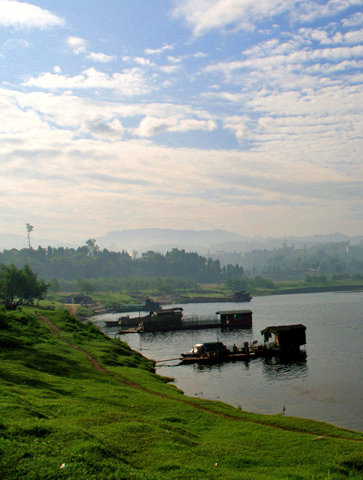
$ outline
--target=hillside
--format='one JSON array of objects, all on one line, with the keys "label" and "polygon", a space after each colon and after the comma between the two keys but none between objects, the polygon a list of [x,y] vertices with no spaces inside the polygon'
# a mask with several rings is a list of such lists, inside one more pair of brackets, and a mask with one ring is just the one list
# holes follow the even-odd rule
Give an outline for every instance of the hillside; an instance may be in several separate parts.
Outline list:
[{"label": "hillside", "polygon": [[84,325],[65,311],[35,313],[34,309],[12,313],[0,312],[0,383],[0,475],[2,479],[119,479],[155,480],[172,479],[275,480],[294,479],[359,479],[363,462],[361,456],[363,435],[318,422],[281,416],[266,416],[248,413],[221,403],[186,397],[181,392],[153,373],[153,363],[119,341],[107,338],[90,324]]}]

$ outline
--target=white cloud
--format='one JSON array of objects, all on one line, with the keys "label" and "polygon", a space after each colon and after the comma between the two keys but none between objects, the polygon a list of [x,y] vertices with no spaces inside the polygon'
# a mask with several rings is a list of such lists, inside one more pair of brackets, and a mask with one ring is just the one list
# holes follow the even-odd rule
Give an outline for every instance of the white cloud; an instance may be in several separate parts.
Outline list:
[{"label": "white cloud", "polygon": [[[318,79],[304,76],[306,65],[310,65],[314,62],[338,62],[350,59],[360,59],[363,55],[363,45],[357,45],[350,47],[346,46],[342,47],[326,48],[316,49],[306,48],[294,51],[286,55],[276,53],[278,48],[269,50],[261,49],[261,57],[258,56],[258,47],[249,51],[244,52],[250,57],[245,60],[238,60],[230,62],[221,62],[207,66],[204,70],[205,73],[218,72],[224,75],[227,81],[237,83],[241,82],[241,78],[237,73],[242,71],[245,76],[247,86],[254,82],[261,81],[265,76],[265,82],[271,82],[274,78],[281,83],[281,88],[288,88],[288,77],[295,75],[294,81],[297,81],[296,74],[300,73],[300,86],[303,86],[303,82],[308,81],[312,83],[316,83]],[[324,74],[324,68],[320,73]],[[332,79],[328,79],[325,81],[332,81]],[[251,76],[251,70],[254,72]]]},{"label": "white cloud", "polygon": [[212,120],[204,120],[185,118],[170,117],[168,118],[160,118],[147,116],[141,121],[139,127],[134,131],[138,136],[145,137],[150,137],[166,131],[173,132],[184,132],[194,130],[213,131],[216,127],[216,123]]},{"label": "white cloud", "polygon": [[238,117],[240,116],[234,116],[236,117],[231,117],[225,120],[223,123],[224,128],[230,130],[235,134],[237,140],[241,145],[248,138],[250,134],[250,130],[248,126],[248,117],[244,116]]},{"label": "white cloud", "polygon": [[182,59],[179,57],[167,56],[167,60],[171,63],[176,64],[178,64],[182,62]]},{"label": "white cloud", "polygon": [[60,66],[54,66],[53,68],[53,72],[57,74],[61,73],[61,71],[62,71]]},{"label": "white cloud", "polygon": [[122,140],[124,135],[124,129],[122,125],[118,119],[114,119],[110,121],[105,121],[101,119],[94,119],[92,120],[87,120],[83,123],[80,131],[83,133],[90,133],[94,137],[103,140]]},{"label": "white cloud", "polygon": [[323,3],[319,3],[315,1],[308,0],[303,2],[298,2],[298,8],[291,11],[292,16],[296,22],[310,22],[318,18],[324,17],[333,16],[347,9],[352,6],[357,6],[363,4],[362,0],[329,0]]},{"label": "white cloud", "polygon": [[347,44],[351,45],[358,44],[363,42],[363,29],[344,33],[339,32],[331,33],[323,29],[302,28],[298,31],[305,39],[318,41],[321,45],[338,44]]},{"label": "white cloud", "polygon": [[41,8],[35,5],[24,2],[20,2],[13,0],[0,0],[0,26],[27,29],[33,28],[44,29],[48,29],[50,28],[64,26],[65,23],[63,19],[49,11]]},{"label": "white cloud", "polygon": [[86,40],[79,37],[71,36],[69,36],[66,41],[68,46],[72,49],[75,54],[85,53],[87,44]]},{"label": "white cloud", "polygon": [[154,66],[155,64],[148,59],[141,57],[134,57],[133,59],[135,62],[136,63],[142,66]]},{"label": "white cloud", "polygon": [[351,44],[362,43],[363,41],[363,29],[359,30],[347,32],[344,36],[344,40],[345,38],[346,43]]},{"label": "white cloud", "polygon": [[295,22],[308,22],[321,17],[331,16],[341,12],[353,5],[357,6],[362,4],[362,0],[329,0],[322,4],[315,1],[308,1],[292,0],[288,2],[281,0],[201,0],[197,1],[193,0],[175,0],[175,6],[173,10],[172,15],[177,18],[183,18],[186,22],[193,30],[194,36],[202,35],[213,29],[220,29],[231,28],[232,31],[239,30],[253,30],[255,26],[259,21],[269,19],[282,13],[288,13]]},{"label": "white cloud", "polygon": [[[256,122],[243,115],[230,116],[223,119],[223,125],[235,133],[243,144],[245,139],[257,144],[253,150],[206,150],[195,148],[169,148],[152,144],[146,136],[139,140],[128,141],[122,137],[123,127],[118,117],[131,117],[146,112],[149,120],[139,123],[145,135],[166,131],[214,130],[216,123],[203,112],[184,105],[140,103],[127,105],[123,102],[97,101],[91,98],[50,94],[43,92],[23,92],[0,88],[1,139],[0,172],[6,180],[3,184],[4,195],[0,218],[14,203],[23,215],[36,211],[39,224],[48,225],[53,234],[72,237],[74,233],[85,234],[97,228],[106,231],[122,220],[126,226],[145,225],[145,204],[153,213],[152,221],[160,226],[184,226],[187,215],[190,228],[219,227],[235,230],[237,217],[240,223],[247,224],[255,234],[280,233],[287,221],[292,231],[297,231],[302,217],[321,231],[334,226],[360,229],[352,219],[351,209],[360,208],[362,171],[359,108],[362,100],[359,87],[346,89],[328,88],[318,96],[313,90],[302,95],[296,92],[281,94],[259,91],[250,106],[257,112],[261,112],[260,121]],[[342,169],[341,161],[348,162]]]},{"label": "white cloud", "polygon": [[237,93],[233,92],[224,91],[222,92],[207,92],[202,94],[203,97],[210,98],[221,99],[224,101],[226,101],[234,103],[241,103],[245,97],[245,94],[241,93]]},{"label": "white cloud", "polygon": [[22,84],[25,86],[52,90],[57,89],[85,89],[89,88],[112,89],[123,95],[142,95],[150,92],[153,88],[139,69],[133,69],[125,71],[121,73],[114,73],[110,75],[99,71],[93,68],[89,68],[77,75],[72,77],[58,74],[49,73],[44,73],[36,77],[32,77]]},{"label": "white cloud", "polygon": [[171,50],[174,48],[174,44],[164,44],[163,46],[157,49],[154,49],[148,48],[144,50],[145,54],[150,55],[159,54],[167,50]]},{"label": "white cloud", "polygon": [[3,45],[4,49],[8,50],[18,48],[28,48],[30,47],[30,43],[27,40],[23,39],[9,39],[5,41]]},{"label": "white cloud", "polygon": [[159,70],[167,74],[171,74],[176,72],[176,71],[180,70],[181,66],[179,65],[167,65],[159,67]]},{"label": "white cloud", "polygon": [[341,22],[345,27],[358,26],[359,26],[363,25],[363,14],[362,12],[358,12],[354,14],[353,14],[347,18],[342,19]]},{"label": "white cloud", "polygon": [[208,54],[203,52],[195,52],[197,53],[193,54],[193,57],[196,58],[204,58],[208,56]]},{"label": "white cloud", "polygon": [[95,62],[106,63],[107,63],[115,59],[116,57],[112,55],[108,55],[104,53],[100,52],[90,52],[87,56],[87,58]]},{"label": "white cloud", "polygon": [[6,106],[12,105],[15,110],[31,112],[41,117],[43,121],[62,129],[66,128],[72,132],[81,128],[85,121],[90,124],[105,123],[110,123],[116,118],[141,117],[148,116],[160,118],[167,118],[172,117],[180,119],[192,118],[212,120],[211,116],[206,111],[194,109],[186,105],[167,103],[132,103],[104,101],[96,100],[90,97],[78,96],[64,93],[59,94],[44,92],[31,92],[27,93],[3,88],[0,92],[0,105]]}]

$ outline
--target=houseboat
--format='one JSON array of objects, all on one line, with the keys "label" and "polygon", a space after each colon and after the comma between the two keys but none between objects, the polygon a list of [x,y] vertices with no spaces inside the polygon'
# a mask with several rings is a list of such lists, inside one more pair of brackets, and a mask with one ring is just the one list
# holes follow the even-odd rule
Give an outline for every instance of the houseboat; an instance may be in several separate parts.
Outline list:
[{"label": "houseboat", "polygon": [[220,324],[222,328],[252,328],[252,310],[227,310],[225,311],[220,311],[216,312],[220,317]]},{"label": "houseboat", "polygon": [[[269,356],[278,355],[292,357],[294,356],[305,355],[305,352],[301,351],[300,347],[306,344],[306,326],[301,324],[293,324],[295,325],[272,326],[267,327],[260,332],[264,337],[264,345],[254,345],[252,348],[254,352],[258,356]],[[269,342],[273,334],[274,338],[274,342]]]},{"label": "houseboat", "polygon": [[221,342],[209,342],[205,343],[197,344],[188,352],[181,354],[183,364],[194,363],[202,363],[207,364],[231,361],[236,361],[243,360],[247,361],[255,357],[254,353],[250,351],[248,343],[240,350],[235,344],[231,350],[229,349]]},{"label": "houseboat", "polygon": [[183,307],[173,307],[175,308],[165,309],[155,312],[150,312],[150,314],[139,318],[139,323],[137,329],[138,333],[151,332],[157,332],[164,331],[177,330],[182,329]]}]

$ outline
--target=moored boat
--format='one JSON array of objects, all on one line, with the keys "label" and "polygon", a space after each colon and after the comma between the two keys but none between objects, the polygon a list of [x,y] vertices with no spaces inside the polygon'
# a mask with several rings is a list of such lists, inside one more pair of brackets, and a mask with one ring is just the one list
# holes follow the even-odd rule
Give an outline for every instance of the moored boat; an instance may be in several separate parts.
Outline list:
[{"label": "moored boat", "polygon": [[240,349],[235,345],[231,351],[221,342],[208,342],[206,343],[197,344],[188,352],[181,354],[182,358],[182,363],[186,364],[189,363],[204,363],[208,364],[222,362],[243,360],[247,361],[255,357],[254,353],[250,351],[248,343],[244,347]]}]

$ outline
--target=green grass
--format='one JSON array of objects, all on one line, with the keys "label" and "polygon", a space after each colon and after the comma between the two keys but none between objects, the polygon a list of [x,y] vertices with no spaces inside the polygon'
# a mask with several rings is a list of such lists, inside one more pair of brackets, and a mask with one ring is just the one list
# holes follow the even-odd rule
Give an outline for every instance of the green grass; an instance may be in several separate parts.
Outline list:
[{"label": "green grass", "polygon": [[[363,463],[362,452],[363,435],[319,422],[276,415],[269,416],[247,413],[223,403],[186,397],[165,379],[153,373],[153,363],[117,340],[108,339],[91,324],[82,324],[65,311],[42,313],[58,327],[62,338],[55,336],[44,322],[34,314],[34,308],[14,313],[0,312],[0,477],[4,479],[135,479],[139,480],[188,479],[254,480],[361,479]],[[104,371],[95,370],[85,352],[96,357]]]}]

